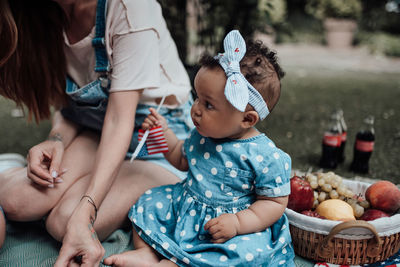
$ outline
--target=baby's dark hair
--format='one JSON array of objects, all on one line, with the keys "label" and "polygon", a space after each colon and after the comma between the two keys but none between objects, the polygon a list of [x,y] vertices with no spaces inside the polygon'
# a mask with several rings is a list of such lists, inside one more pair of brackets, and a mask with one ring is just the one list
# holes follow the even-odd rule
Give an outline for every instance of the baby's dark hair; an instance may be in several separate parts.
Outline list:
[{"label": "baby's dark hair", "polygon": [[[246,53],[240,63],[241,71],[245,77],[261,95],[266,103],[270,112],[272,111],[278,101],[280,96],[281,86],[280,80],[284,77],[285,73],[280,66],[278,62],[277,53],[271,50],[260,41],[258,40],[248,40],[246,43]],[[200,60],[201,67],[206,67],[210,68],[221,67],[217,59],[208,54],[203,54]]]}]

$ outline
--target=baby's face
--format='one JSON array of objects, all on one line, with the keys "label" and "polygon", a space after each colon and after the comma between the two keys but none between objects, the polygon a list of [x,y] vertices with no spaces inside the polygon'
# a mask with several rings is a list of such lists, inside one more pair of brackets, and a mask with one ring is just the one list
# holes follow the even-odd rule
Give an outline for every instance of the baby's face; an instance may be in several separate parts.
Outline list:
[{"label": "baby's face", "polygon": [[191,116],[194,124],[200,134],[206,137],[219,138],[230,138],[235,139],[239,138],[243,130],[241,127],[241,123],[244,118],[243,113],[234,108],[226,99],[224,92],[226,81],[226,76],[224,71],[220,68],[208,68],[202,67],[197,74],[195,78],[194,85],[197,94],[197,98],[194,103],[191,110]]}]

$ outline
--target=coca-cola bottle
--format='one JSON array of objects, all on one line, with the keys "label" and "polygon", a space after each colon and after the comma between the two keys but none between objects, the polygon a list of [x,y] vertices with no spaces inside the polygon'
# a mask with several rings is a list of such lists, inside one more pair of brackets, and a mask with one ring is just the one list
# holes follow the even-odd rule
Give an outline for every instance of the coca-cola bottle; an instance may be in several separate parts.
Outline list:
[{"label": "coca-cola bottle", "polygon": [[368,173],[369,169],[369,160],[373,151],[374,147],[375,136],[373,124],[374,124],[374,116],[368,116],[364,121],[364,125],[357,134],[354,146],[354,157],[350,167],[351,170],[358,173]]},{"label": "coca-cola bottle", "polygon": [[335,111],[331,116],[329,125],[327,130],[324,134],[322,142],[322,155],[320,161],[320,167],[325,168],[333,169],[337,167],[338,161],[338,155],[341,143],[341,133],[340,120],[338,115]]},{"label": "coca-cola bottle", "polygon": [[338,163],[343,163],[345,159],[345,149],[347,138],[347,126],[344,119],[343,110],[340,109],[336,112],[338,113],[341,130],[341,144],[339,148],[338,155]]}]

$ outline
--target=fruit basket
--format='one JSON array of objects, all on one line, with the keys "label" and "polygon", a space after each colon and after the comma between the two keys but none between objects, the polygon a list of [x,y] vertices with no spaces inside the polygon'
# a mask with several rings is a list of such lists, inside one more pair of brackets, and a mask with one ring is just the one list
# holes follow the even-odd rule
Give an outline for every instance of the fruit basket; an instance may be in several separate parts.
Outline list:
[{"label": "fruit basket", "polygon": [[[293,246],[296,254],[302,257],[316,261],[325,262],[342,265],[357,265],[368,264],[384,260],[398,252],[400,248],[400,213],[395,214],[390,217],[380,218],[369,222],[360,220],[356,220],[344,222],[317,218],[304,215],[287,208],[285,212],[289,220]],[[343,179],[343,183],[355,193],[360,194],[364,196],[366,189],[371,185],[368,183]]]}]

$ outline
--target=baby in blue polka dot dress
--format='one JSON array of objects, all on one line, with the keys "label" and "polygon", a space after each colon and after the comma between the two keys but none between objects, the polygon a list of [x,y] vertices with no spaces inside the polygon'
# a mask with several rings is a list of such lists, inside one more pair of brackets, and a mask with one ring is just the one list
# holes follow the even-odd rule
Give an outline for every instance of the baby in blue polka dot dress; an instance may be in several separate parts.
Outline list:
[{"label": "baby in blue polka dot dress", "polygon": [[195,78],[195,89],[197,96],[191,110],[191,115],[195,128],[185,141],[179,140],[168,126],[166,120],[153,109],[142,125],[144,129],[161,125],[170,151],[164,155],[177,169],[189,171],[187,177],[180,183],[153,188],[145,192],[131,209],[128,215],[134,226],[133,237],[135,250],[129,251],[106,258],[103,263],[115,266],[294,266],[294,254],[291,242],[288,220],[284,213],[290,192],[290,178],[291,160],[288,154],[279,149],[267,136],[256,129],[255,124],[267,116],[277,103],[280,95],[280,79],[284,74],[277,62],[276,52],[271,51],[260,42],[249,41],[245,43],[238,31],[232,31],[224,40],[225,52],[216,57],[202,56],[201,67]]}]

